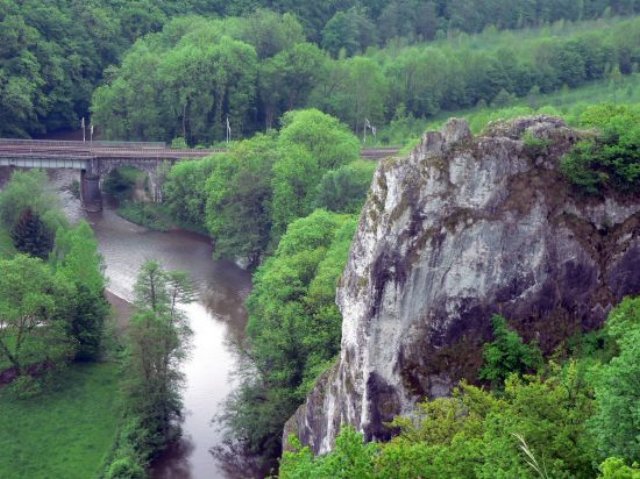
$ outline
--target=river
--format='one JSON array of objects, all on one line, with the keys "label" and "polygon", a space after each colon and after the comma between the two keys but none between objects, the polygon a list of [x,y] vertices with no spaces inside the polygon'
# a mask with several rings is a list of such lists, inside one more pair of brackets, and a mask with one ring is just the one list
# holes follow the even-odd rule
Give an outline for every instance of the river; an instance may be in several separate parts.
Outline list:
[{"label": "river", "polygon": [[79,202],[65,189],[75,179],[80,179],[76,172],[59,170],[49,173],[67,216],[73,221],[84,217],[93,227],[99,243],[99,249],[104,258],[109,291],[121,298],[131,301],[133,294],[133,287],[139,267],[148,259],[158,260],[165,268],[187,271],[192,279],[197,292],[197,301],[184,307],[194,334],[189,357],[184,361],[182,369],[185,377],[183,396],[184,410],[183,437],[180,443],[172,445],[152,466],[152,479],[195,479],[234,478],[261,475],[251,471],[233,472],[233,464],[226,463],[211,453],[211,448],[223,446],[223,434],[218,424],[212,421],[221,411],[224,401],[237,385],[236,373],[241,359],[236,346],[243,336],[247,318],[244,301],[251,288],[251,275],[230,262],[213,260],[211,242],[203,236],[182,231],[174,231],[167,233],[153,232],[123,220],[107,205],[101,213],[84,213]]},{"label": "river", "polygon": [[194,334],[191,342],[190,355],[182,366],[185,377],[183,439],[180,443],[169,448],[154,465],[152,477],[156,479],[191,479],[229,477],[210,451],[212,447],[221,445],[222,435],[212,420],[235,385],[233,373],[239,360],[235,345],[241,340],[246,322],[244,300],[250,290],[250,275],[229,262],[213,262],[211,242],[201,236],[180,231],[168,233],[152,232],[121,219],[109,208],[100,213],[87,215],[94,230],[105,262],[110,292],[128,300],[132,299],[133,285],[139,268],[146,259],[157,259],[165,268],[188,271],[199,294],[197,301],[184,307]]}]

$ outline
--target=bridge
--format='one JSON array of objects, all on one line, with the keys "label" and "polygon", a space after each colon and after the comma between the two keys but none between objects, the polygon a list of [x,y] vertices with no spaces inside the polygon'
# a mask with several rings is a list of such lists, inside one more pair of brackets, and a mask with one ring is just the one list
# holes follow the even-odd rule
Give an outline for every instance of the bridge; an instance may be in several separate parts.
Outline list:
[{"label": "bridge", "polygon": [[[218,153],[224,153],[226,149],[176,149],[168,147],[165,143],[153,142],[116,142],[100,141],[86,142],[76,141],[0,139],[0,166],[23,168],[72,169],[81,171],[81,197],[84,207],[91,211],[99,211],[102,206],[100,187],[101,176],[106,175],[116,168],[124,166],[131,166],[146,172],[149,176],[152,193],[157,201],[159,193],[158,182],[163,165],[187,159],[198,159]],[[362,149],[361,158],[377,160],[397,153],[397,148]]]}]

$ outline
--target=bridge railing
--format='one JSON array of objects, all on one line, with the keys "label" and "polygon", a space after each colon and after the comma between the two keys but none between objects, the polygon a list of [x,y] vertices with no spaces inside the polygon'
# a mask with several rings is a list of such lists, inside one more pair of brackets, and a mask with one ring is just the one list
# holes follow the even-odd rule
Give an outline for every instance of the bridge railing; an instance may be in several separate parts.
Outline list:
[{"label": "bridge railing", "polygon": [[92,147],[97,148],[112,148],[143,149],[167,149],[166,143],[160,142],[137,142],[97,141],[89,142],[62,140],[44,140],[22,139],[8,139],[0,138],[0,146],[17,146],[28,147],[30,146],[42,148],[46,147],[59,148],[65,148],[88,149]]},{"label": "bridge railing", "polygon": [[26,159],[49,160],[79,160],[86,161],[94,158],[94,156],[88,153],[78,152],[68,153],[64,155],[60,155],[59,153],[47,152],[23,152],[9,151],[0,149],[0,158],[7,159],[5,158],[14,159]]}]

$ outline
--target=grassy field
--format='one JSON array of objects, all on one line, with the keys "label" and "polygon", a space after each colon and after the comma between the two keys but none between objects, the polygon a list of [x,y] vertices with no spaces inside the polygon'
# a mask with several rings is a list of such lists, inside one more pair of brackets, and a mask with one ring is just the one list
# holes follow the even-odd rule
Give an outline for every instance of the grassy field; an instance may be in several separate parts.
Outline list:
[{"label": "grassy field", "polygon": [[601,103],[630,104],[640,103],[640,74],[634,74],[614,80],[606,80],[589,84],[582,87],[526,98],[517,98],[510,104],[503,106],[480,106],[464,110],[444,111],[427,120],[409,118],[394,122],[380,129],[377,143],[369,138],[368,146],[383,145],[387,143],[398,145],[415,145],[424,131],[439,129],[450,117],[461,117],[467,119],[473,132],[480,133],[488,122],[496,120],[540,113],[562,116],[572,125],[578,115],[590,105]]},{"label": "grassy field", "polygon": [[55,389],[29,400],[14,400],[5,391],[0,390],[0,478],[58,479],[89,479],[96,476],[103,460],[113,443],[118,421],[118,366],[112,363],[97,364],[73,364],[57,378]]}]

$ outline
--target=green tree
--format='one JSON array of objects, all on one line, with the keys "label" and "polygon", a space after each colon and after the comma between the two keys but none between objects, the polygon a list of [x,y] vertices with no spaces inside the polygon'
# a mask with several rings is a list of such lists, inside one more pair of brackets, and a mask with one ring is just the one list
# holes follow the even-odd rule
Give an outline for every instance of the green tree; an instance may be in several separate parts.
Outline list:
[{"label": "green tree", "polygon": [[262,64],[260,71],[260,96],[265,108],[265,119],[267,128],[271,128],[276,117],[283,111],[307,106],[307,100],[312,90],[324,80],[328,60],[323,52],[313,44],[307,43],[301,43],[293,46],[289,49],[282,51]]},{"label": "green tree", "polygon": [[345,426],[341,430],[332,453],[328,455],[315,458],[308,447],[301,447],[300,443],[294,440],[295,448],[293,452],[285,452],[283,458],[279,476],[283,479],[301,479],[306,477],[321,478],[335,478],[346,479],[353,478],[372,479],[377,476],[374,471],[374,459],[380,447],[372,443],[366,444],[362,435],[349,426]]},{"label": "green tree", "polygon": [[364,52],[368,46],[375,44],[376,40],[376,35],[375,26],[367,17],[364,11],[358,8],[352,8],[347,11],[338,11],[325,26],[322,32],[322,47],[337,58],[342,50],[349,56]]},{"label": "green tree", "polygon": [[52,274],[47,265],[37,258],[17,254],[15,258],[8,260],[0,260],[0,325],[0,357],[10,364],[19,374],[23,374],[27,366],[36,363],[49,362],[52,366],[63,362],[73,354],[75,344],[67,338],[64,314],[59,314],[65,309],[64,298],[73,295],[68,287]]},{"label": "green tree", "polygon": [[285,145],[290,144],[297,145],[306,149],[317,162],[320,169],[326,171],[354,161],[359,157],[359,145],[358,141],[339,120],[314,109],[289,112],[283,116],[282,122],[283,126],[279,139],[280,143]]},{"label": "green tree", "polygon": [[338,213],[356,214],[360,212],[366,198],[376,166],[374,162],[360,160],[343,166],[335,170],[331,170],[324,174],[315,191],[314,202],[315,207],[329,210]]},{"label": "green tree", "polygon": [[173,271],[165,271],[157,262],[147,261],[141,268],[134,289],[137,312],[132,317],[128,332],[128,347],[127,370],[129,377],[126,390],[129,406],[140,421],[148,435],[146,445],[139,447],[158,452],[177,433],[174,420],[181,415],[181,401],[179,388],[182,376],[179,370],[179,364],[186,354],[187,340],[191,332],[179,305],[193,301],[193,291],[185,273]]},{"label": "green tree", "polygon": [[320,173],[317,161],[305,148],[297,145],[280,146],[280,158],[274,163],[272,186],[273,193],[272,210],[273,223],[271,233],[272,240],[275,244],[287,227],[293,220],[305,216],[311,212],[311,203],[309,194],[317,183]]},{"label": "green tree", "polygon": [[215,256],[220,257],[245,259],[249,265],[255,265],[266,250],[270,240],[271,224],[271,209],[272,193],[271,186],[273,165],[278,157],[277,147],[273,136],[258,135],[250,140],[246,140],[234,145],[227,154],[218,157],[218,165],[206,184],[207,196],[206,217],[207,227],[215,242]]},{"label": "green tree", "polygon": [[244,381],[236,397],[228,406],[229,423],[234,435],[253,451],[273,455],[279,454],[281,432],[283,425],[306,395],[317,377],[333,360],[339,349],[341,316],[335,304],[335,295],[338,279],[344,267],[355,228],[355,219],[318,210],[307,217],[293,221],[280,241],[275,254],[260,267],[254,277],[254,287],[247,303],[250,318],[247,330],[251,348],[250,355],[257,374]]},{"label": "green tree", "polygon": [[206,226],[206,209],[207,193],[206,186],[208,178],[213,174],[218,164],[218,157],[214,156],[200,161],[179,162],[172,167],[163,186],[164,196],[163,201],[167,206],[173,217],[186,224],[205,230]]},{"label": "green tree", "polygon": [[12,230],[23,213],[29,209],[43,220],[49,229],[55,231],[60,224],[65,223],[59,211],[57,198],[47,187],[47,175],[41,170],[31,170],[26,172],[18,171],[14,172],[9,182],[0,194],[0,220],[7,230]]},{"label": "green tree", "polygon": [[54,242],[53,233],[49,230],[40,217],[29,208],[25,209],[11,230],[11,236],[15,249],[20,252],[46,260],[53,248]]},{"label": "green tree", "polygon": [[607,324],[608,335],[617,342],[619,354],[597,371],[595,389],[598,411],[592,422],[592,432],[597,439],[598,453],[602,459],[612,455],[634,463],[640,460],[639,448],[640,414],[639,402],[640,392],[637,379],[640,373],[639,359],[640,355],[640,298],[627,298],[610,313]]},{"label": "green tree", "polygon": [[285,13],[281,15],[269,10],[259,8],[243,18],[240,27],[240,39],[254,47],[260,59],[270,58],[285,50],[292,48],[295,44],[302,43],[306,40],[302,26],[294,14],[289,13]]},{"label": "green tree", "polygon": [[69,336],[75,340],[76,346],[76,360],[94,360],[98,359],[102,350],[102,342],[104,330],[104,323],[110,309],[104,295],[106,280],[103,273],[104,265],[101,257],[98,252],[98,245],[92,230],[86,222],[82,221],[76,227],[65,229],[59,229],[56,238],[55,250],[52,256],[58,275],[64,278],[66,283],[75,285],[76,294],[70,300],[71,305],[69,315],[67,319],[67,331]]},{"label": "green tree", "polygon": [[637,464],[635,464],[631,467],[625,464],[625,461],[619,458],[612,457],[606,459],[600,466],[601,475],[597,477],[600,479],[640,479],[640,470]]},{"label": "green tree", "polygon": [[640,166],[638,162],[638,150],[640,143],[640,129],[637,125],[637,121],[640,116],[640,112],[636,107],[605,105],[590,107],[582,114],[581,121],[584,125],[598,128],[600,134],[596,137],[578,142],[571,152],[562,159],[561,168],[566,177],[574,184],[588,194],[601,194],[605,189],[610,188],[625,192],[632,192],[637,190],[640,184]]}]

